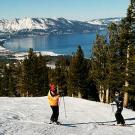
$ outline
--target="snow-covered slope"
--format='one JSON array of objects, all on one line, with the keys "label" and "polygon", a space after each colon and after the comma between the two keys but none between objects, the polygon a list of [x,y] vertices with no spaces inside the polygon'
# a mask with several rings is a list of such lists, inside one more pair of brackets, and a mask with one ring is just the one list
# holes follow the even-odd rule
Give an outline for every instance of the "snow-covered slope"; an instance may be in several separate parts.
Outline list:
[{"label": "snow-covered slope", "polygon": [[70,20],[63,18],[51,19],[53,18],[30,18],[26,17],[26,18],[9,20],[5,19],[0,19],[0,35],[6,34],[9,35],[9,34],[12,35],[33,35],[54,34],[68,34],[78,32],[82,33],[85,32],[97,31],[102,29],[101,27],[105,28],[104,27],[112,22],[118,23],[121,19],[120,17],[114,18],[98,19],[87,21],[86,22],[74,20]]},{"label": "snow-covered slope", "polygon": [[77,32],[84,32],[88,31],[99,30],[97,29],[99,28],[94,25],[90,24],[86,22],[79,21],[73,20],[68,20],[64,18],[59,18],[55,19],[49,18],[24,18],[20,19],[14,19],[12,20],[0,19],[0,30],[3,34],[3,32],[7,33],[16,34],[27,34],[25,33],[32,34],[44,34],[42,33],[51,34],[49,33],[58,34],[70,33]]},{"label": "snow-covered slope", "polygon": [[121,21],[122,18],[120,17],[116,17],[114,18],[110,18],[100,19],[96,19],[88,21],[89,24],[98,25],[105,25],[106,26],[113,22],[117,24]]},{"label": "snow-covered slope", "polygon": [[[109,124],[115,123],[115,121],[114,114],[110,111],[112,111],[110,105],[94,102],[81,99],[78,98],[64,97],[66,106],[67,117],[65,117],[63,101],[63,98],[61,99],[60,104],[60,112],[59,121],[63,123],[63,125],[57,126],[59,125],[48,124],[50,118],[51,112],[51,110],[49,106],[47,101],[47,97],[20,98],[13,98],[1,97],[0,100],[0,135],[124,135],[134,135],[135,131],[135,116],[133,111],[125,109],[123,111],[123,115],[126,119],[126,123],[130,125],[129,127],[113,126],[109,126]],[[103,123],[107,125],[100,125],[97,123]]]},{"label": "snow-covered slope", "polygon": [[22,19],[7,20],[2,19],[4,20],[0,20],[0,30],[3,31],[18,31],[24,29],[30,29],[28,30],[37,29],[45,29],[49,28],[45,25],[44,20],[40,19],[36,20],[36,18],[24,18]]},{"label": "snow-covered slope", "polygon": [[[18,52],[18,53],[14,53],[15,59],[17,59],[17,60],[24,60],[24,58],[28,56],[28,52]],[[60,54],[57,54],[53,52],[49,52],[49,51],[40,51],[40,52],[36,51],[35,52],[38,57],[39,53],[41,53],[42,54],[42,56],[59,56]],[[1,48],[0,49],[1,50]],[[0,46],[1,47],[1,46]]]}]

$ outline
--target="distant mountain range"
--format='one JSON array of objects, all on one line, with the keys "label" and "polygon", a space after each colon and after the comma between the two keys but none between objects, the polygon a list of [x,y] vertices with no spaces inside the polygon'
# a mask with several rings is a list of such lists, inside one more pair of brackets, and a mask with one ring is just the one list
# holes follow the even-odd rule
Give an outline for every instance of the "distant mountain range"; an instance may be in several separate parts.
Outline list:
[{"label": "distant mountain range", "polygon": [[108,24],[113,23],[111,22],[118,23],[119,23],[121,19],[120,17],[115,17],[117,18],[96,19],[87,21],[86,22],[74,20],[68,20],[64,18],[59,18],[55,19],[49,18],[26,18],[9,20],[5,19],[0,19],[0,33],[1,37],[3,35],[17,36],[20,35],[24,36],[31,35],[48,35],[52,34],[56,35],[62,34],[81,33],[93,32],[102,30],[106,28]]},{"label": "distant mountain range", "polygon": [[107,26],[111,23],[115,23],[118,24],[120,22],[122,18],[120,17],[114,17],[116,18],[111,18],[99,19],[95,19],[88,21],[86,21],[90,24],[96,25]]}]

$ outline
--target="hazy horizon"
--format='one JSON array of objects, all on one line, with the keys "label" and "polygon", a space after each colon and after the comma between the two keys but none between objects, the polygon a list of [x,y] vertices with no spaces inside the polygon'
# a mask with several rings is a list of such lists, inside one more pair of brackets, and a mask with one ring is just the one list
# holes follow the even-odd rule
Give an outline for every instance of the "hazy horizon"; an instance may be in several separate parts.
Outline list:
[{"label": "hazy horizon", "polygon": [[125,17],[129,3],[130,0],[83,0],[67,0],[69,1],[63,0],[0,0],[0,18],[3,19],[7,19],[22,18],[26,17],[35,18],[58,18],[62,17],[68,19],[84,21],[87,20],[103,18],[104,18]]},{"label": "hazy horizon", "polygon": [[38,19],[43,18],[49,18],[54,19],[63,18],[69,20],[73,20],[82,21],[86,22],[84,21],[94,20],[98,19],[96,20],[101,19],[105,19],[109,18],[107,19],[112,18],[118,18],[116,17],[121,18],[126,17],[124,16],[117,16],[115,17],[108,17],[100,18],[96,18],[85,20],[73,19],[61,17],[51,17],[53,18],[49,17],[23,17],[17,18],[19,17],[13,18],[0,18],[2,21],[2,19],[7,20],[11,20],[11,21],[15,19],[19,19],[30,18],[40,18]]}]

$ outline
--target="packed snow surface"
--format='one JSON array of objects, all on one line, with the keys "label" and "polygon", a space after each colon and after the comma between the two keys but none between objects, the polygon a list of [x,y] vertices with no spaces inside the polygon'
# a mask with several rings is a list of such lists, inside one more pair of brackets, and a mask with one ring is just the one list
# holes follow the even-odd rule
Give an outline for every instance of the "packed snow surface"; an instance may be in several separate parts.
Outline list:
[{"label": "packed snow surface", "polygon": [[[135,133],[135,112],[125,109],[123,111],[123,115],[128,125],[127,127],[117,126],[108,126],[111,124],[115,123],[114,113],[113,113],[110,105],[91,101],[75,98],[67,97],[61,98],[60,103],[60,110],[59,121],[64,124],[63,125],[59,125],[49,124],[48,125],[51,114],[51,110],[49,106],[47,101],[47,97],[32,97],[28,98],[28,97],[15,98],[1,97],[0,100],[0,135],[124,135],[134,135]],[[66,113],[67,117],[65,117],[64,104],[63,100],[64,102],[65,100],[66,109]],[[103,123],[106,125],[101,125],[98,123]]]}]

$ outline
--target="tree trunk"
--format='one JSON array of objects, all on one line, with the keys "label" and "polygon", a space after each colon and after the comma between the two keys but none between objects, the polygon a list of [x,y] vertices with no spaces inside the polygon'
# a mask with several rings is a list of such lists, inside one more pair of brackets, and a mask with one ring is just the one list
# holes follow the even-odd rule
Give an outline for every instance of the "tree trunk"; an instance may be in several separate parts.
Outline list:
[{"label": "tree trunk", "polygon": [[127,107],[128,105],[128,92],[125,92],[124,95],[124,107]]},{"label": "tree trunk", "polygon": [[129,46],[128,44],[127,53],[127,57],[126,70],[126,74],[125,87],[124,100],[124,107],[127,107],[128,105],[128,92],[129,82],[127,81],[128,75],[128,71],[129,57]]},{"label": "tree trunk", "polygon": [[104,102],[104,91],[102,86],[100,84],[99,96],[99,98],[100,102]]},{"label": "tree trunk", "polygon": [[81,92],[79,90],[78,94],[78,98],[82,98]]},{"label": "tree trunk", "polygon": [[72,97],[74,97],[74,94],[72,92]]},{"label": "tree trunk", "polygon": [[26,97],[29,97],[29,92],[27,90],[26,95]]},{"label": "tree trunk", "polygon": [[106,92],[106,103],[109,103],[109,89],[107,89]]}]

